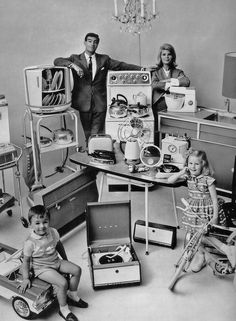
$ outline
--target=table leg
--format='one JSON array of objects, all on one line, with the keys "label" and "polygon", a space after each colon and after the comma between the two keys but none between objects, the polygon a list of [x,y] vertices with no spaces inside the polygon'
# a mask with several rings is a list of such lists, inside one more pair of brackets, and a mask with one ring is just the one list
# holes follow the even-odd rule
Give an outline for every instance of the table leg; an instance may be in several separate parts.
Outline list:
[{"label": "table leg", "polygon": [[2,188],[3,186],[2,191],[5,192],[5,178],[4,171],[1,171],[2,177]]},{"label": "table leg", "polygon": [[128,197],[130,201],[131,199],[131,182],[132,181],[128,180]]},{"label": "table leg", "polygon": [[98,202],[101,202],[102,194],[103,190],[104,180],[105,173],[103,172],[101,172],[101,177],[99,189],[99,193]]},{"label": "table leg", "polygon": [[148,191],[148,184],[145,184],[145,228],[146,244],[146,250],[145,254],[148,255],[149,255],[148,247],[149,235],[149,231],[148,227],[149,223],[149,208]]}]

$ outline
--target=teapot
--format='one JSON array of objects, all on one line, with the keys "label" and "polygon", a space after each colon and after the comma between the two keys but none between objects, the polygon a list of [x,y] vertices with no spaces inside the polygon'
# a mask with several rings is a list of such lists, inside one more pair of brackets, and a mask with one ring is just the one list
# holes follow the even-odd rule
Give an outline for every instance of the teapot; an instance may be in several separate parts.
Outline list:
[{"label": "teapot", "polygon": [[[116,98],[113,97],[112,100],[109,110],[110,116],[116,118],[123,117],[127,116],[127,111],[128,101],[126,97],[121,94],[117,94]],[[121,97],[122,99],[119,98]]]},{"label": "teapot", "polygon": [[143,92],[139,92],[139,93],[135,95],[134,93],[133,97],[135,104],[145,106],[147,105],[147,97]]}]

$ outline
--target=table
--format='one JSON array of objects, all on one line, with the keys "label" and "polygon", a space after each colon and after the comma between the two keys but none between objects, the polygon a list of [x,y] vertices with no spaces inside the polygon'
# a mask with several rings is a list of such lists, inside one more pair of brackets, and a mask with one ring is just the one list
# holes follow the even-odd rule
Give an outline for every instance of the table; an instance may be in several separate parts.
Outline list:
[{"label": "table", "polygon": [[94,168],[101,172],[102,174],[99,190],[99,201],[101,201],[102,190],[104,181],[104,175],[111,175],[127,181],[129,185],[129,194],[131,191],[131,184],[144,187],[145,189],[145,236],[146,250],[145,254],[148,255],[149,254],[148,247],[148,241],[149,237],[148,233],[149,211],[149,204],[148,197],[149,187],[154,184],[168,187],[172,188],[172,195],[174,208],[174,212],[176,220],[178,227],[178,218],[175,204],[176,202],[174,188],[179,187],[184,185],[184,181],[180,180],[173,184],[168,183],[166,179],[155,178],[156,171],[153,169],[151,169],[147,172],[130,173],[127,165],[124,160],[124,154],[120,151],[119,144],[115,142],[114,149],[116,157],[116,164],[111,165],[103,164],[99,164],[91,161],[91,157],[85,152],[83,153],[79,152],[72,154],[69,158],[71,162],[77,165]]}]

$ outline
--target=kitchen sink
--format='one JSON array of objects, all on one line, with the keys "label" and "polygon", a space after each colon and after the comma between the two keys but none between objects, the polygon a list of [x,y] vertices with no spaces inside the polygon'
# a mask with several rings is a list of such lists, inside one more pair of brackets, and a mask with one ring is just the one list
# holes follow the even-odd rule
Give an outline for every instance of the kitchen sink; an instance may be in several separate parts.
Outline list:
[{"label": "kitchen sink", "polygon": [[231,124],[235,124],[236,126],[236,115],[232,113],[222,112],[215,112],[203,119],[218,122],[226,123]]}]

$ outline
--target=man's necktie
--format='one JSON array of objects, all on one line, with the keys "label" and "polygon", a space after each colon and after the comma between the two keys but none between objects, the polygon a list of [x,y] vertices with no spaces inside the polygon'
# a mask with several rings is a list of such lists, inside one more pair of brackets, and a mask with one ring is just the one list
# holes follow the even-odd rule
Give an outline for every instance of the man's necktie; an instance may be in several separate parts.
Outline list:
[{"label": "man's necktie", "polygon": [[92,78],[92,58],[90,55],[89,60],[88,68],[91,75],[91,80]]}]

